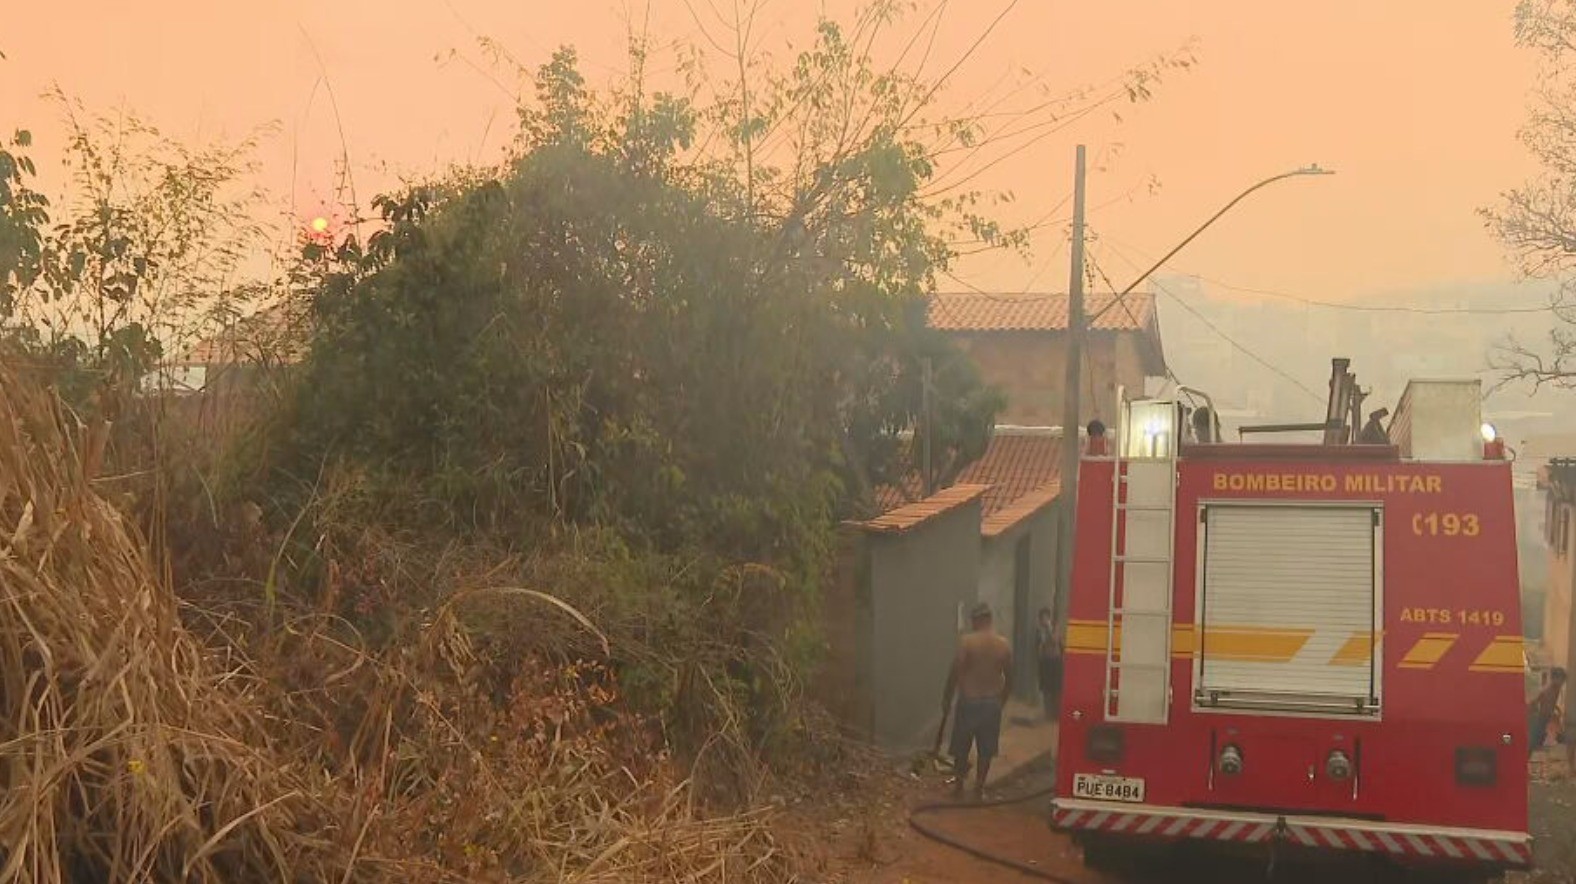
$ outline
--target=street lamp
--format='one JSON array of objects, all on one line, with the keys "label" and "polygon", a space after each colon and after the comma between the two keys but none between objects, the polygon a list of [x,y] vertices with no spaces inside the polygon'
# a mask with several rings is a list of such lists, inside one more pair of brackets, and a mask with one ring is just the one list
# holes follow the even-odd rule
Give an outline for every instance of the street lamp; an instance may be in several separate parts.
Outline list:
[{"label": "street lamp", "polygon": [[1163,267],[1167,262],[1241,201],[1253,193],[1273,183],[1294,177],[1309,176],[1326,176],[1335,174],[1333,170],[1323,169],[1317,163],[1270,177],[1249,187],[1226,204],[1178,244],[1136,278],[1103,308],[1088,318],[1090,323],[1119,302],[1152,274]]},{"label": "street lamp", "polygon": [[1228,202],[1093,315],[1086,318],[1083,311],[1084,209],[1085,147],[1078,145],[1075,171],[1074,206],[1071,279],[1069,290],[1066,377],[1063,394],[1063,444],[1061,471],[1062,505],[1056,590],[1053,606],[1060,647],[1064,648],[1077,507],[1077,483],[1080,458],[1079,430],[1081,423],[1080,387],[1083,340],[1089,324],[1117,304],[1236,205],[1253,193],[1274,183],[1294,177],[1330,175],[1334,173],[1315,164],[1269,177],[1250,186]]}]

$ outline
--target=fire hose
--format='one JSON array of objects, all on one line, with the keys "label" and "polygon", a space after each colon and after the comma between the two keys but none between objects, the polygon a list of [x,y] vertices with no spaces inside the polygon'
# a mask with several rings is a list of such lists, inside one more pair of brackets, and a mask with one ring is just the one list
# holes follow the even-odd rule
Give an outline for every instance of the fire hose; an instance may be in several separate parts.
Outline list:
[{"label": "fire hose", "polygon": [[1045,871],[1033,865],[996,854],[968,844],[927,825],[918,819],[923,815],[950,810],[976,810],[1022,803],[1051,795],[1055,789],[1046,788],[1015,797],[976,802],[939,802],[922,805],[912,810],[908,818],[910,826],[922,836],[985,861],[1017,871],[1024,875],[1058,884],[1075,884],[1071,880]]},{"label": "fire hose", "polygon": [[[919,818],[923,815],[950,810],[974,810],[1013,805],[1049,796],[1054,793],[1054,786],[1011,798],[974,802],[937,802],[921,805],[910,812],[908,822],[915,831],[927,838],[985,861],[1017,871],[1025,875],[1057,884],[1073,884],[1071,880],[1051,874],[1032,865],[995,854],[968,844],[922,823]],[[944,707],[931,758],[939,758],[942,738],[948,722],[950,707]]]}]

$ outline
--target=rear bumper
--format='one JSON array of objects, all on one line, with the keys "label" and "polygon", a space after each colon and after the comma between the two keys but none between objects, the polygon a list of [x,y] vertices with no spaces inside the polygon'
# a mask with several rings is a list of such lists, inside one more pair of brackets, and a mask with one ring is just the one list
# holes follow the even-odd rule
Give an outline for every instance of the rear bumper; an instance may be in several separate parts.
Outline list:
[{"label": "rear bumper", "polygon": [[1275,842],[1315,850],[1331,850],[1385,854],[1411,862],[1475,864],[1514,869],[1531,867],[1533,839],[1526,833],[1402,824],[1351,819],[1217,811],[1057,798],[1052,804],[1052,826],[1073,833],[1094,833],[1146,839],[1174,840],[1191,839],[1246,844]]}]

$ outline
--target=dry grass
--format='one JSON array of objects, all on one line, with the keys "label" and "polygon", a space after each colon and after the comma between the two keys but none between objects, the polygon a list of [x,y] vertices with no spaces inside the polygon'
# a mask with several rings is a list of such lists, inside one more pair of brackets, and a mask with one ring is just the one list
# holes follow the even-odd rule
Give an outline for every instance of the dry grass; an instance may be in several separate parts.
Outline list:
[{"label": "dry grass", "polygon": [[463,616],[477,594],[457,595],[429,611],[407,611],[397,640],[370,651],[344,621],[331,615],[183,608],[134,530],[93,488],[103,435],[79,431],[52,396],[0,365],[0,882],[610,881],[794,881],[796,863],[775,841],[768,813],[707,816],[667,754],[661,729],[626,712],[597,625],[553,597],[527,592],[490,593],[489,606],[512,606],[523,619],[575,631],[588,660],[541,653],[508,653],[476,642]]},{"label": "dry grass", "polygon": [[344,878],[347,867],[321,790],[306,771],[290,765],[269,741],[247,680],[217,664],[181,626],[175,597],[152,577],[143,546],[129,533],[118,512],[92,492],[89,466],[102,446],[80,443],[52,396],[0,366],[0,733],[0,849],[4,850],[0,881],[38,882],[184,880],[200,882],[326,880]]}]

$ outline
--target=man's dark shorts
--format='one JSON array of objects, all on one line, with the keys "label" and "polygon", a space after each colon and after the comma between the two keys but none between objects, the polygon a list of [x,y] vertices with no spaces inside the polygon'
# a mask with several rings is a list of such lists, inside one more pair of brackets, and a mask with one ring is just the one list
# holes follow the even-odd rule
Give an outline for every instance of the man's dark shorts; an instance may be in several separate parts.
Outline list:
[{"label": "man's dark shorts", "polygon": [[997,756],[1002,715],[1002,706],[999,699],[993,697],[980,699],[960,698],[956,703],[951,741],[951,754],[956,765],[961,768],[967,766],[971,746],[977,747],[979,757],[982,761],[991,759]]}]

